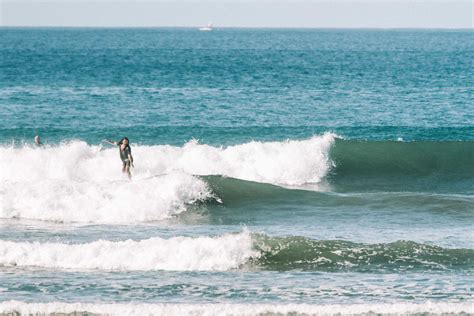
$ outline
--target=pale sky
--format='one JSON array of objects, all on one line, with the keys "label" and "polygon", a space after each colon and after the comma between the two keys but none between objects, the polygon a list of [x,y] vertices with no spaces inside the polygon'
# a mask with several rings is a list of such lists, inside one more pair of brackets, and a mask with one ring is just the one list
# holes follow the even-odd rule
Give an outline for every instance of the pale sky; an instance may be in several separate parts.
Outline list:
[{"label": "pale sky", "polygon": [[327,1],[321,0],[236,0],[205,1],[191,0],[143,0],[139,1],[125,0],[0,0],[0,26],[72,26],[83,27],[87,26],[108,27],[158,27],[162,26],[187,27],[203,26],[212,21],[215,27],[317,27],[340,28],[473,28],[473,2],[464,0],[377,0],[354,1],[342,0]]}]

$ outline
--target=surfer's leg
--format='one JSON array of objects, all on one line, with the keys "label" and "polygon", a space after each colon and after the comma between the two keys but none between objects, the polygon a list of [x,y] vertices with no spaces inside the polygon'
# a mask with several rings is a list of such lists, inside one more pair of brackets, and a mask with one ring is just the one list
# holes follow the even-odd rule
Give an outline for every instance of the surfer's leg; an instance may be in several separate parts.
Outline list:
[{"label": "surfer's leg", "polygon": [[124,167],[123,171],[126,172],[130,180],[131,178],[130,165],[130,161],[126,161],[128,162],[124,163]]},{"label": "surfer's leg", "polygon": [[127,172],[127,169],[130,168],[130,163],[129,165],[128,161],[124,160],[126,161],[122,161],[123,163],[122,167],[122,171],[123,173]]}]

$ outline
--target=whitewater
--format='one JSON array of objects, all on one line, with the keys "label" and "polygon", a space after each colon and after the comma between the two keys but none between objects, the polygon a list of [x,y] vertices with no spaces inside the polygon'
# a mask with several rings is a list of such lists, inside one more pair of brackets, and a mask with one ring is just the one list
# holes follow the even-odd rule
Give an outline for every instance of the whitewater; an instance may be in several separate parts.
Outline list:
[{"label": "whitewater", "polygon": [[[472,297],[468,288],[474,264],[471,237],[472,196],[466,184],[473,179],[464,174],[472,166],[456,158],[456,151],[472,151],[472,144],[441,144],[452,151],[430,155],[437,168],[418,162],[432,145],[428,143],[372,143],[369,151],[365,142],[353,143],[328,132],[307,139],[265,142],[256,141],[228,146],[212,146],[193,140],[180,146],[164,145],[131,145],[136,164],[130,181],[121,171],[117,148],[77,140],[37,147],[28,144],[0,146],[1,184],[0,222],[10,229],[0,231],[0,268],[8,274],[13,269],[27,275],[32,273],[51,277],[51,273],[69,275],[97,273],[116,274],[118,284],[124,282],[120,274],[133,275],[139,283],[143,273],[258,273],[255,280],[242,282],[255,288],[261,273],[289,273],[300,270],[309,273],[383,274],[394,275],[401,273],[421,274],[420,282],[438,282],[431,296],[421,287],[406,286],[405,293],[424,293],[426,303],[408,303],[391,296],[389,305],[376,299],[369,304],[346,305],[339,301],[359,290],[370,291],[371,287],[392,291],[405,281],[368,280],[355,289],[314,289],[307,285],[298,290],[304,293],[300,302],[283,305],[266,305],[256,301],[250,304],[230,301],[224,304],[202,304],[198,299],[190,304],[153,303],[157,298],[153,295],[143,303],[92,304],[88,303],[32,303],[9,294],[0,306],[3,312],[38,313],[78,312],[133,315],[146,311],[152,314],[257,315],[264,313],[314,314],[329,313],[388,313],[404,311],[408,314],[427,313],[472,313],[472,304],[461,302]],[[436,188],[428,190],[423,181],[432,181],[433,177],[444,178],[454,192]],[[379,190],[395,172],[406,187]],[[403,232],[404,221],[394,222],[393,213],[418,221],[410,232]],[[445,289],[454,290],[455,301],[447,304],[433,301]],[[314,300],[326,291],[330,291],[338,298],[319,304]],[[282,280],[277,288],[268,290],[278,296],[295,295],[290,289],[281,292]],[[234,285],[220,284],[213,295],[230,291]],[[366,185],[354,191],[353,177]],[[412,151],[401,159],[392,157],[408,149]],[[445,280],[445,273],[459,275],[459,279]],[[7,293],[16,279],[5,279]],[[291,224],[273,226],[272,221],[284,222],[291,218]],[[438,222],[439,215],[451,218],[450,222]],[[389,156],[380,156],[380,150],[391,151]],[[365,231],[359,231],[357,223],[364,223]],[[380,170],[374,179],[372,168]],[[354,224],[344,223],[347,216]],[[456,222],[458,227],[453,232],[451,226]],[[237,231],[230,224],[240,224]],[[432,231],[433,224],[437,226],[436,235]],[[298,209],[304,211],[294,218]],[[312,208],[312,214],[302,215]],[[429,280],[422,276],[430,272]],[[319,223],[307,224],[317,219]]]},{"label": "whitewater", "polygon": [[323,306],[304,304],[289,304],[285,305],[263,304],[169,304],[86,304],[80,303],[70,304],[58,302],[52,303],[26,303],[15,301],[0,303],[0,309],[9,312],[18,312],[22,314],[51,313],[75,313],[83,311],[89,313],[112,315],[141,315],[145,314],[156,315],[239,315],[246,316],[267,314],[308,315],[324,315],[337,313],[341,315],[387,314],[421,314],[425,313],[444,314],[469,314],[474,312],[472,305],[468,304],[460,304],[456,307],[440,303],[414,304],[406,304],[386,305],[382,304],[360,305],[329,305]]},{"label": "whitewater", "polygon": [[[474,253],[474,145],[472,31],[464,30],[220,29],[208,33],[186,28],[40,28],[0,28],[0,301],[0,315],[351,315],[473,315]],[[118,147],[103,143],[103,139],[117,140],[128,136],[134,161],[131,180],[123,173]],[[43,146],[34,146],[34,135],[40,135]]]},{"label": "whitewater", "polygon": [[195,141],[188,142],[183,147],[163,146],[133,146],[133,154],[136,160],[132,181],[128,181],[120,173],[120,162],[116,148],[106,148],[77,141],[59,145],[36,148],[29,146],[13,147],[0,146],[1,201],[0,218],[20,218],[68,222],[117,223],[127,223],[162,220],[185,211],[187,205],[216,198],[206,183],[196,175],[219,175],[260,182],[284,185],[297,185],[320,182],[330,169],[329,150],[336,137],[330,133],[306,140],[279,142],[252,142],[240,145],[220,147],[199,144]]}]

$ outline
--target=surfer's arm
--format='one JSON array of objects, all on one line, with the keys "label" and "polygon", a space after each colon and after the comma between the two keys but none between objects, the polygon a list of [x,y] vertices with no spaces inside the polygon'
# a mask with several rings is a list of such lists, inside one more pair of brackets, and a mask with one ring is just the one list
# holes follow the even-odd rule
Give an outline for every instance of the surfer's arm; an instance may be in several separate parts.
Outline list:
[{"label": "surfer's arm", "polygon": [[133,157],[130,151],[129,150],[128,157],[129,159],[132,167],[134,167],[133,161]]},{"label": "surfer's arm", "polygon": [[113,141],[106,139],[105,139],[102,141],[110,144],[113,145],[118,145],[118,142]]}]

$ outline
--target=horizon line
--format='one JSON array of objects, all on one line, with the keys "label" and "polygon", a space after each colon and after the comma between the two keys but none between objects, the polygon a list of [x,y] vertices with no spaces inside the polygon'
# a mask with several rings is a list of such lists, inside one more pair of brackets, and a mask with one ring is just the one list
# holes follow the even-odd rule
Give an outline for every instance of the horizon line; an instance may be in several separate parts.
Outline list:
[{"label": "horizon line", "polygon": [[[322,26],[315,26],[313,27],[303,26],[229,26],[213,26],[213,31],[221,29],[315,29],[338,30],[470,30],[474,30],[474,27],[432,27],[399,27],[395,26],[391,27],[365,27],[361,26],[347,27],[338,27],[332,26],[328,27]],[[41,25],[0,25],[0,28],[59,28],[82,29],[160,29],[195,29],[199,30],[203,25],[189,26],[120,26],[116,25],[110,26],[98,26],[90,25],[84,26],[76,25],[49,25],[45,26]]]}]

